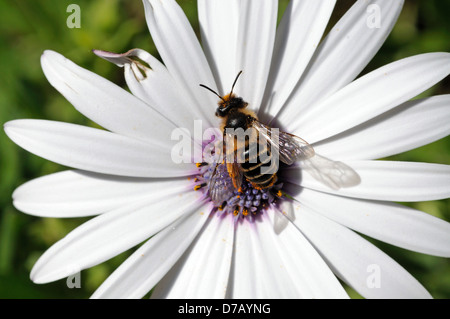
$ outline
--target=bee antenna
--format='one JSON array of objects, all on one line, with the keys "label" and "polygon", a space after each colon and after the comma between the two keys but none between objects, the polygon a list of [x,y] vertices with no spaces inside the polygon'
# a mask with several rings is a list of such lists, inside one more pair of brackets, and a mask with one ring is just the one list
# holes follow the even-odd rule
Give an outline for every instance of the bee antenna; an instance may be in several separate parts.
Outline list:
[{"label": "bee antenna", "polygon": [[205,85],[201,84],[200,85],[200,86],[210,91],[216,95],[222,100],[225,102],[224,98],[218,94],[218,93],[213,90]]},{"label": "bee antenna", "polygon": [[241,70],[237,75],[233,83],[232,88],[230,94],[231,95],[233,93],[234,87],[238,79],[242,73],[243,71]]}]

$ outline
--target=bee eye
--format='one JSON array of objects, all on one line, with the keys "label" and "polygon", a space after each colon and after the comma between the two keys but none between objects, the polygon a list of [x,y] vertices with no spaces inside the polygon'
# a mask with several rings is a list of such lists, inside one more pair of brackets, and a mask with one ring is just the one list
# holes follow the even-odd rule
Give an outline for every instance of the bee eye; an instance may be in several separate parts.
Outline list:
[{"label": "bee eye", "polygon": [[216,110],[215,114],[217,114],[215,115],[221,117],[225,116],[225,109],[221,107],[218,107]]},{"label": "bee eye", "polygon": [[239,97],[237,101],[236,102],[237,107],[239,108],[243,108],[247,107],[248,103],[246,101],[245,103],[243,99]]}]

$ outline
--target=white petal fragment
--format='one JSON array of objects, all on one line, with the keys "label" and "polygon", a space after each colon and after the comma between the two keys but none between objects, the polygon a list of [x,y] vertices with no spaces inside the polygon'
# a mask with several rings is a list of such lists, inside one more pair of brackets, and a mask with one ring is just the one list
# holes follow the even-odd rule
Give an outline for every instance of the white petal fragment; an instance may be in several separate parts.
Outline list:
[{"label": "white petal fragment", "polygon": [[300,168],[292,168],[287,170],[285,177],[291,182],[295,184],[299,184],[304,187],[328,193],[344,196],[365,199],[406,202],[411,202],[435,200],[442,199],[450,197],[450,165],[446,165],[425,163],[390,161],[353,161],[345,163],[350,167],[355,170],[360,177],[361,182],[356,186],[342,189],[335,191],[319,182],[306,172],[303,174]]},{"label": "white petal fragment", "polygon": [[113,132],[164,147],[168,147],[172,145],[170,137],[176,126],[156,110],[115,84],[89,71],[82,68],[58,53],[51,51],[45,51],[41,58],[42,68],[48,80],[77,110],[90,119],[105,128]]},{"label": "white petal fragment", "polygon": [[275,38],[278,4],[278,0],[268,0],[264,1],[256,0],[250,0],[246,1],[241,1],[239,27],[238,33],[236,67],[236,75],[241,69],[243,73],[236,85],[235,92],[249,103],[249,107],[254,110],[258,110],[263,96],[269,72]]},{"label": "white petal fragment", "polygon": [[210,204],[205,204],[193,213],[189,215],[183,216],[150,239],[134,253],[117,269],[108,278],[96,291],[91,298],[141,298],[151,290],[172,267],[187,249],[202,227],[207,220],[211,209]]},{"label": "white petal fragment", "polygon": [[273,56],[265,94],[259,114],[261,116],[264,111],[272,116],[276,115],[284,104],[296,85],[318,45],[329,19],[335,5],[336,1],[332,0],[326,1],[291,1],[288,6],[278,27],[276,35]]},{"label": "white petal fragment", "polygon": [[223,299],[226,295],[233,247],[234,227],[233,216],[224,216],[223,218],[212,215],[209,220],[191,246],[184,255],[156,287],[151,297],[154,298],[198,299],[210,298],[214,299],[219,298]]},{"label": "white petal fragment", "polygon": [[[296,118],[293,114],[302,114],[313,107],[317,102],[342,88],[355,79],[357,75],[361,72],[373,57],[384,42],[394,26],[403,6],[403,0],[358,0],[333,28],[318,48],[293,95],[288,102],[279,117],[282,123],[286,123],[289,127]],[[381,19],[379,24],[372,20],[377,18]]]},{"label": "white petal fragment", "polygon": [[416,96],[447,76],[450,72],[450,53],[438,53],[422,54],[397,61],[380,68],[356,80],[331,96],[321,101],[309,112],[297,120],[292,131],[309,142],[313,143],[337,134],[356,126],[375,117]]},{"label": "white petal fragment", "polygon": [[394,109],[358,126],[330,138],[314,144],[315,151],[331,158],[342,160],[363,160],[381,158],[397,154],[428,144],[450,135],[450,95],[441,95],[407,102]]},{"label": "white petal fragment", "polygon": [[214,79],[206,58],[191,26],[188,20],[179,5],[173,0],[143,0],[147,23],[153,40],[168,70],[179,86],[185,99],[184,105],[189,112],[193,112],[195,118],[198,119],[206,120],[208,125],[215,124],[217,121],[214,116],[214,112],[217,101],[217,97],[198,85],[204,84],[217,91]]},{"label": "white petal fragment", "polygon": [[57,163],[71,167],[98,173],[135,177],[167,177],[186,176],[192,173],[193,164],[187,163],[176,164],[171,158],[170,150],[162,149],[157,146],[153,146],[143,142],[103,130],[60,122],[41,120],[14,120],[5,124],[5,132],[15,143],[32,153]]},{"label": "white petal fragment", "polygon": [[225,1],[219,0],[198,0],[198,10],[201,38],[205,53],[217,83],[218,91],[222,96],[228,93],[236,76],[236,58],[237,42],[239,19],[239,12],[240,0],[229,0]]},{"label": "white petal fragment", "polygon": [[345,227],[338,224],[324,217],[304,206],[295,205],[296,218],[295,223],[324,258],[336,274],[365,298],[383,298],[387,299],[402,298],[408,299],[417,298],[432,298],[426,290],[415,278],[391,258],[369,242]]},{"label": "white petal fragment", "polygon": [[187,178],[155,179],[131,178],[99,174],[83,171],[73,171],[69,170],[41,177],[28,182],[17,188],[13,194],[13,204],[18,210],[32,215],[44,217],[56,217],[60,218],[89,216],[104,213],[121,206],[143,199],[158,198],[184,184],[187,190],[189,185]]},{"label": "white petal fragment", "polygon": [[446,257],[450,257],[450,223],[420,211],[394,203],[375,201],[362,200],[327,194],[304,188],[295,197],[300,203],[312,208],[324,216],[358,232],[399,247],[431,255]]},{"label": "white petal fragment", "polygon": [[93,51],[96,55],[117,65],[124,68],[126,81],[128,86],[133,94],[155,108],[165,117],[169,119],[179,127],[183,127],[188,129],[192,136],[193,131],[192,126],[194,123],[194,116],[186,106],[186,100],[180,93],[180,89],[170,74],[165,66],[149,53],[140,49],[133,49],[125,53],[121,54],[98,50]]},{"label": "white petal fragment", "polygon": [[140,201],[98,216],[81,225],[55,244],[43,254],[33,267],[31,274],[32,280],[37,283],[44,283],[54,281],[76,273],[81,270],[94,266],[138,244],[166,227],[181,216],[197,210],[201,205],[199,194],[193,191],[188,193],[184,189],[175,194],[170,194],[157,200],[153,199]]}]

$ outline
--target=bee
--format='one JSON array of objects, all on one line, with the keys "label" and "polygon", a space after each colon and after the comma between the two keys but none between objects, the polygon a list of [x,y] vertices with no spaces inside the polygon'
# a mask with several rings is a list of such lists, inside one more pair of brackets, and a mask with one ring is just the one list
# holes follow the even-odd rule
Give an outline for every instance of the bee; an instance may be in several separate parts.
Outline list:
[{"label": "bee", "polygon": [[[257,190],[270,189],[277,181],[277,175],[279,160],[287,165],[291,165],[295,162],[308,159],[316,155],[313,147],[300,137],[274,129],[259,122],[257,115],[252,110],[248,109],[248,103],[242,98],[233,93],[234,87],[242,71],[240,71],[234,81],[230,93],[222,96],[210,88],[202,84],[200,86],[209,90],[220,98],[215,115],[221,119],[220,127],[223,134],[223,152],[226,156],[226,168],[236,190],[240,190],[244,178]],[[218,203],[227,196],[215,190],[215,174],[217,170],[217,166],[225,163],[218,161],[212,175],[209,188],[213,200]],[[244,132],[243,138],[238,138],[237,132]]]}]

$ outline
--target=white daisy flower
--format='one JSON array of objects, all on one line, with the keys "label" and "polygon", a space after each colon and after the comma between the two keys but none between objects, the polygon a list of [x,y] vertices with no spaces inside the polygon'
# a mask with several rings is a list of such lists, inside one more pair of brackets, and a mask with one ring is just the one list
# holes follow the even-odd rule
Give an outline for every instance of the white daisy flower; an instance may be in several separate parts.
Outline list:
[{"label": "white daisy flower", "polygon": [[[132,94],[107,80],[78,66],[58,53],[46,50],[41,60],[43,70],[50,83],[83,114],[106,130],[53,121],[25,119],[8,122],[4,130],[14,142],[28,151],[54,162],[74,168],[30,181],[17,189],[13,195],[14,205],[25,213],[46,217],[67,217],[96,216],[71,232],[42,255],[33,268],[30,278],[37,283],[52,282],[103,262],[139,244],[143,243],[94,293],[93,298],[141,298],[153,289],[153,298],[348,298],[338,278],[367,298],[431,298],[425,288],[401,266],[358,233],[413,251],[444,257],[450,256],[450,224],[418,210],[394,203],[437,200],[450,197],[450,165],[374,160],[416,148],[447,136],[450,131],[450,95],[410,100],[450,74],[450,53],[426,53],[397,61],[357,78],[388,36],[402,8],[403,0],[358,0],[321,42],[322,36],[336,1],[291,1],[277,28],[278,0],[198,0],[202,47],[181,8],[172,0],[144,0],[145,13],[150,32],[164,64],[139,48],[123,54],[94,51],[100,56],[124,67],[126,81]],[[227,94],[239,70],[244,71],[233,92],[245,100],[262,122],[305,139],[314,147],[316,161],[289,166],[279,172],[283,196],[273,198],[270,191],[252,188],[220,213],[208,190],[212,164],[198,167],[193,163],[175,163],[172,159],[172,150],[177,141],[172,139],[172,132],[181,127],[194,132],[194,120],[202,120],[203,128],[218,127],[219,121],[215,115],[218,97],[198,85],[203,83],[221,95]],[[378,8],[382,19],[380,25],[371,25],[371,8]],[[243,207],[256,208],[256,214],[243,215]],[[221,179],[229,179],[227,170],[223,169]],[[336,167],[343,169],[344,176],[336,175]],[[226,199],[232,203],[234,192]],[[240,206],[236,218],[232,212]]]}]

